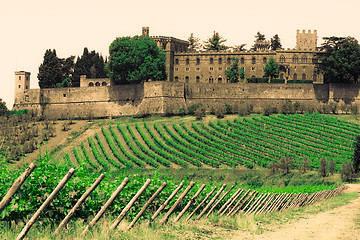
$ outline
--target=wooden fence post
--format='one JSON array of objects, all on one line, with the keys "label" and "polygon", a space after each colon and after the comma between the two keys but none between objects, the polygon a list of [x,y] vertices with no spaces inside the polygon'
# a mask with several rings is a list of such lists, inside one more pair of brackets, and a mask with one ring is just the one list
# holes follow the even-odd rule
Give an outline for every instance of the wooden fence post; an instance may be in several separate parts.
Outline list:
[{"label": "wooden fence post", "polygon": [[221,197],[213,206],[206,215],[205,217],[207,218],[212,212],[215,208],[226,196],[234,187],[235,186],[231,186],[228,190],[228,191],[224,193]]},{"label": "wooden fence post", "polygon": [[86,236],[85,235],[89,229],[89,228],[93,227],[96,223],[102,216],[106,210],[112,203],[119,194],[123,189],[125,187],[129,180],[126,176],[125,178],[121,184],[119,186],[112,194],[111,196],[101,209],[95,216],[91,221],[86,227],[83,231],[81,235],[84,236]]},{"label": "wooden fence post", "polygon": [[115,221],[110,227],[109,230],[114,230],[122,220],[126,214],[130,209],[135,202],[142,194],[144,192],[151,182],[150,178],[149,180],[148,178],[147,180],[144,184],[136,194],[130,201],[122,211]]},{"label": "wooden fence post", "polygon": [[83,194],[71,210],[68,214],[59,225],[55,231],[54,230],[53,236],[57,235],[60,231],[63,226],[67,224],[74,215],[76,211],[86,199],[95,189],[100,183],[104,178],[106,176],[103,174],[101,174],[88,190]]},{"label": "wooden fence post", "polygon": [[[238,212],[242,206],[247,200],[248,196],[252,196],[250,195],[253,194],[251,190],[249,188],[245,193],[238,201],[230,211],[228,212],[226,216],[232,216]],[[225,214],[225,212],[224,212],[221,214]]]},{"label": "wooden fence post", "polygon": [[128,230],[130,230],[138,220],[147,208],[153,201],[161,192],[166,186],[167,185],[165,181],[145,204],[140,211],[136,216],[132,222],[130,224],[127,229]]},{"label": "wooden fence post", "polygon": [[194,183],[192,180],[189,185],[185,190],[179,197],[178,199],[165,215],[163,217],[160,221],[160,225],[165,224],[177,206],[179,205],[183,198],[184,198],[194,185]]},{"label": "wooden fence post", "polygon": [[[220,216],[224,215],[236,200],[243,192],[243,190],[239,188],[237,192],[232,196],[232,199],[230,199],[225,203],[226,205],[225,209],[224,207],[223,209],[220,215]],[[221,210],[220,208],[219,212]]]},{"label": "wooden fence post", "polygon": [[61,189],[62,189],[69,180],[73,175],[75,171],[72,167],[67,174],[64,177],[53,191],[48,197],[45,201],[36,212],[33,216],[28,222],[20,233],[17,237],[16,239],[19,240],[24,238],[32,226],[40,215],[53,200]]},{"label": "wooden fence post", "polygon": [[211,206],[218,197],[226,187],[226,184],[224,184],[218,192],[207,205],[198,216],[196,219],[197,220],[199,220],[203,215]]},{"label": "wooden fence post", "polygon": [[180,183],[179,185],[172,193],[168,198],[157,210],[153,215],[150,220],[152,221],[156,220],[155,219],[160,213],[168,204],[171,200],[182,187],[183,185],[183,183]]},{"label": "wooden fence post", "polygon": [[193,211],[186,219],[185,221],[188,221],[196,212],[206,201],[213,193],[216,189],[217,188],[216,186],[214,187],[213,188],[200,203]]},{"label": "wooden fence post", "polygon": [[32,163],[31,163],[27,169],[18,177],[5,195],[0,203],[0,213],[4,210],[7,205],[8,205],[15,194],[25,181],[29,175],[33,172],[36,167],[36,165]]}]

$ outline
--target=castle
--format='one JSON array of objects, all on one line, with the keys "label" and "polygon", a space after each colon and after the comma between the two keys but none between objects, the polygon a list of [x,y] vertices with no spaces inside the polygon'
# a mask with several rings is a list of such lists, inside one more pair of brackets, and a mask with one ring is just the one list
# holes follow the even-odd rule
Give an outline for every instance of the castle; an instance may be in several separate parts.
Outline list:
[{"label": "castle", "polygon": [[[359,98],[359,86],[355,84],[350,91],[347,86],[332,84],[323,84],[323,76],[315,72],[317,45],[317,31],[297,31],[295,49],[269,51],[269,41],[257,42],[257,51],[188,52],[188,41],[165,36],[155,36],[151,37],[166,54],[167,81],[155,82],[147,82],[135,85],[113,85],[109,79],[88,79],[83,75],[80,80],[80,87],[41,89],[30,89],[30,73],[22,71],[15,72],[15,96],[14,109],[33,109],[40,115],[45,115],[55,118],[62,118],[73,117],[77,118],[96,117],[103,117],[149,113],[178,113],[180,108],[185,108],[191,105],[201,103],[209,110],[216,104],[228,104],[232,105],[248,102],[259,108],[265,103],[272,102],[276,104],[286,100],[292,100],[306,102],[319,102],[336,101],[353,102]],[[233,58],[239,58],[239,67],[244,69],[246,78],[263,78],[265,66],[269,59],[273,58],[279,63],[280,77],[286,83],[228,83],[225,74],[225,70],[230,68]],[[291,80],[312,80],[313,84],[287,83]],[[143,35],[149,35],[149,28],[145,26],[142,30]]]}]

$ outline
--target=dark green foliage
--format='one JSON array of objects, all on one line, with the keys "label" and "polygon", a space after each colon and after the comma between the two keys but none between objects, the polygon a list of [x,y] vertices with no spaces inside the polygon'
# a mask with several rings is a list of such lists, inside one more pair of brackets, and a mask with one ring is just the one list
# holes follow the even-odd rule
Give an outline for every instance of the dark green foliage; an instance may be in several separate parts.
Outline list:
[{"label": "dark green foliage", "polygon": [[360,171],[360,136],[359,134],[356,138],[356,143],[355,141],[354,146],[353,163],[353,168],[355,172],[355,173],[359,173]]},{"label": "dark green foliage", "polygon": [[335,169],[336,165],[336,162],[332,159],[329,163],[329,172],[332,176],[335,172],[337,170]]},{"label": "dark green foliage", "polygon": [[234,105],[233,109],[233,113],[238,114],[241,116],[243,116],[250,115],[253,111],[253,106],[251,104],[245,103],[240,103],[236,105]]},{"label": "dark green foliage", "polygon": [[250,83],[266,83],[268,82],[268,78],[247,78],[247,82]]},{"label": "dark green foliage", "polygon": [[225,74],[228,80],[229,78],[230,82],[231,83],[235,83],[239,82],[240,70],[238,66],[238,64],[239,60],[236,58],[234,58],[232,59],[233,63],[230,68],[230,69],[225,70]]},{"label": "dark green foliage", "polygon": [[224,118],[225,114],[226,114],[226,110],[224,105],[219,104],[215,106],[213,110],[214,114],[217,118]]},{"label": "dark green foliage", "polygon": [[231,105],[227,104],[225,104],[225,110],[226,114],[232,114],[233,112],[233,107]]},{"label": "dark green foliage", "polygon": [[265,35],[260,33],[260,31],[256,33],[258,34],[255,35],[256,40],[259,41],[264,41],[265,39]]},{"label": "dark green foliage", "polygon": [[359,81],[360,71],[360,47],[357,40],[355,38],[349,37],[344,38],[342,37],[333,37],[324,38],[325,42],[322,45],[320,49],[319,58],[320,59],[319,68],[323,72],[325,82],[340,83],[356,83]]},{"label": "dark green foliage", "polygon": [[87,78],[103,78],[107,77],[107,73],[105,69],[105,63],[106,63],[103,58],[99,53],[94,50],[90,52],[89,51],[85,46],[82,56],[77,58],[76,62],[74,66],[73,82],[73,86],[78,87],[80,86],[80,76],[85,74]]},{"label": "dark green foliage", "polygon": [[342,164],[341,172],[341,177],[342,181],[347,182],[353,182],[356,178],[355,170],[354,169],[353,164],[350,162],[346,162]]},{"label": "dark green foliage", "polygon": [[208,51],[219,51],[228,49],[229,48],[222,43],[226,42],[226,39],[223,39],[219,34],[219,33],[214,31],[214,33],[212,37],[208,39],[205,43],[204,49]]},{"label": "dark green foliage", "polygon": [[202,107],[202,104],[195,104],[188,107],[188,114],[190,115],[194,115],[196,110],[200,107]]},{"label": "dark green foliage", "polygon": [[264,105],[263,109],[263,113],[265,116],[269,116],[269,115],[278,113],[278,108],[276,106],[268,104],[267,104],[265,105]]},{"label": "dark green foliage", "polygon": [[274,78],[270,80],[270,83],[285,83],[285,79],[278,79]]},{"label": "dark green foliage", "polygon": [[313,83],[313,80],[288,80],[287,83]]},{"label": "dark green foliage", "polygon": [[196,120],[202,120],[203,117],[205,117],[205,108],[202,106],[200,106],[195,110],[194,115],[196,116]]},{"label": "dark green foliage", "polygon": [[179,111],[179,115],[181,116],[185,116],[186,114],[186,109],[184,108],[180,108]]},{"label": "dark green foliage", "polygon": [[357,116],[359,113],[359,108],[357,104],[354,103],[350,105],[350,110],[351,114],[354,114],[352,115]]},{"label": "dark green foliage", "polygon": [[288,100],[284,102],[280,105],[280,113],[285,114],[292,114],[296,113],[296,110],[294,104],[289,100]]},{"label": "dark green foliage", "polygon": [[6,104],[0,97],[0,116],[4,115],[9,111],[6,106]]},{"label": "dark green foliage", "polygon": [[111,44],[109,48],[109,61],[106,66],[110,77],[114,82],[116,84],[121,84],[136,83],[151,80],[155,80],[159,81],[166,80],[167,77],[165,63],[165,53],[158,48],[156,42],[147,36],[135,36],[131,38],[129,37],[116,38]]},{"label": "dark green foliage", "polygon": [[279,36],[278,35],[277,33],[272,39],[271,37],[271,42],[270,49],[276,51],[274,50],[278,50],[282,49],[282,47]]},{"label": "dark green foliage", "polygon": [[273,79],[273,78],[278,76],[279,72],[279,67],[277,62],[272,58],[271,57],[266,65],[264,70],[265,76],[271,78],[269,79]]},{"label": "dark green foliage", "polygon": [[321,177],[326,177],[328,176],[328,172],[327,161],[325,158],[321,158],[320,161],[320,166],[318,170],[319,173]]},{"label": "dark green foliage", "polygon": [[291,157],[287,156],[283,156],[278,162],[272,162],[269,168],[270,174],[272,175],[277,171],[279,170],[283,175],[285,175],[289,174],[292,169],[293,169],[294,165],[294,161]]},{"label": "dark green foliage", "polygon": [[71,87],[70,79],[68,78],[64,79],[61,83],[57,83],[56,86],[56,88],[69,87]]},{"label": "dark green foliage", "polygon": [[43,62],[39,67],[38,79],[40,88],[51,88],[55,87],[57,83],[61,83],[63,79],[63,75],[61,69],[61,64],[56,54],[55,48],[54,50],[48,49],[45,53]]},{"label": "dark green foliage", "polygon": [[200,39],[196,37],[195,38],[192,32],[190,36],[188,39],[189,45],[188,50],[191,52],[196,52],[200,50],[201,48]]}]

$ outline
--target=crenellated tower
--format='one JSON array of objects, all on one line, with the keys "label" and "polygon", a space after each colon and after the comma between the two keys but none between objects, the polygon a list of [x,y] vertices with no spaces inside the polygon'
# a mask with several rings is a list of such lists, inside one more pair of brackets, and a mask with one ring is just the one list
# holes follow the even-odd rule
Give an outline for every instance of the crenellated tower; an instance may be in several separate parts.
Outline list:
[{"label": "crenellated tower", "polygon": [[30,72],[20,71],[16,71],[15,74],[15,104],[22,103],[25,101],[25,94],[30,88]]},{"label": "crenellated tower", "polygon": [[314,30],[312,33],[310,29],[306,33],[304,29],[301,33],[300,30],[297,30],[296,41],[296,50],[315,51],[317,47],[317,30]]}]

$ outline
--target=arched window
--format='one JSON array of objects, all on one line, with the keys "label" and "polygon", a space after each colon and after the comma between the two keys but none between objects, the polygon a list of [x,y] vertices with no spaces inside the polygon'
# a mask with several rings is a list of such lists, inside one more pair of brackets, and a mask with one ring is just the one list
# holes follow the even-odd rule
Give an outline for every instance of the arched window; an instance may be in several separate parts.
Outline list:
[{"label": "arched window", "polygon": [[307,63],[307,58],[308,57],[304,56],[302,58],[302,63]]},{"label": "arched window", "polygon": [[196,83],[199,83],[200,81],[200,77],[198,76],[196,76]]},{"label": "arched window", "polygon": [[227,58],[227,64],[231,64],[231,58]]},{"label": "arched window", "polygon": [[256,64],[256,58],[254,56],[252,59],[252,64]]},{"label": "arched window", "polygon": [[294,73],[293,78],[293,80],[297,80],[297,75],[298,74]]},{"label": "arched window", "polygon": [[218,62],[219,60],[219,64],[222,64],[222,58],[219,58]]},{"label": "arched window", "polygon": [[213,58],[210,58],[210,64],[213,64]]},{"label": "arched window", "polygon": [[281,55],[283,56],[280,56],[280,63],[285,63],[285,56]]},{"label": "arched window", "polygon": [[222,78],[220,76],[218,79],[218,83],[222,83]]},{"label": "arched window", "polygon": [[96,81],[95,86],[100,86],[100,84],[101,83],[97,82]]},{"label": "arched window", "polygon": [[280,79],[284,79],[284,73],[280,73]]},{"label": "arched window", "polygon": [[306,74],[304,72],[302,75],[302,80],[306,80]]},{"label": "arched window", "polygon": [[267,58],[265,56],[263,59],[263,63],[266,64],[267,62]]},{"label": "arched window", "polygon": [[186,58],[186,65],[189,65],[189,58]]},{"label": "arched window", "polygon": [[185,78],[185,82],[188,83],[189,83],[189,76],[186,76]]},{"label": "arched window", "polygon": [[196,60],[196,64],[199,65],[200,63],[200,58],[197,58]]},{"label": "arched window", "polygon": [[298,63],[298,57],[295,55],[293,58],[293,63]]},{"label": "arched window", "polygon": [[178,76],[175,76],[175,82],[178,82],[179,80]]},{"label": "arched window", "polygon": [[245,59],[243,57],[240,59],[240,63],[243,64],[245,63]]},{"label": "arched window", "polygon": [[211,75],[209,78],[209,83],[213,83],[213,77]]},{"label": "arched window", "polygon": [[175,60],[175,64],[178,65],[179,63],[179,59],[176,58]]},{"label": "arched window", "polygon": [[318,63],[318,59],[314,57],[312,60],[313,63]]},{"label": "arched window", "polygon": [[316,82],[317,80],[317,74],[315,72],[313,76],[313,81]]},{"label": "arched window", "polygon": [[102,86],[107,86],[107,83],[106,82],[102,82]]},{"label": "arched window", "polygon": [[93,87],[94,85],[93,81],[92,83],[91,81],[89,84],[90,87]]}]

